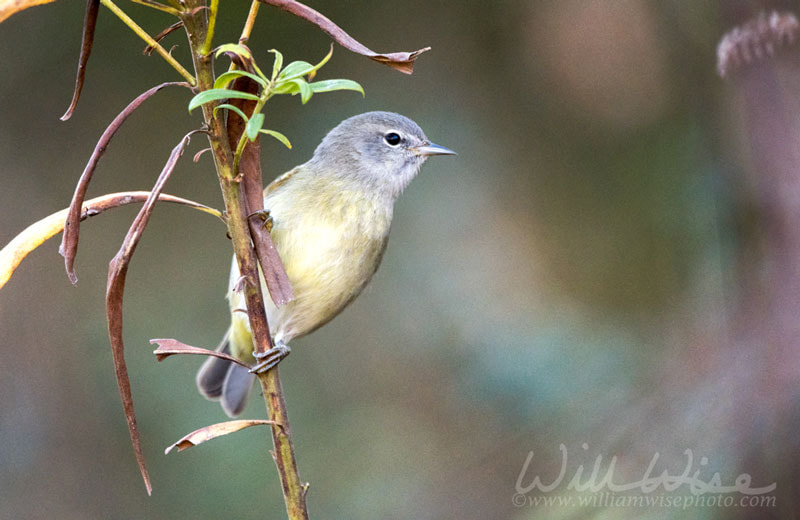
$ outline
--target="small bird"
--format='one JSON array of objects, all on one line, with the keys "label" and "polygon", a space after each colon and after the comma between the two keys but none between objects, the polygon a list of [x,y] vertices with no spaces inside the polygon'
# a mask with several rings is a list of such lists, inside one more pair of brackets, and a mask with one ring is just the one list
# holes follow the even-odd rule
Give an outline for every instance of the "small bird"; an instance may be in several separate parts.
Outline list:
[{"label": "small bird", "polygon": [[[315,330],[339,314],[366,286],[379,266],[386,246],[392,220],[395,201],[416,175],[427,158],[434,155],[452,155],[456,152],[430,142],[416,123],[400,114],[375,111],[348,118],[328,133],[316,149],[311,160],[276,178],[264,191],[264,205],[272,220],[271,238],[283,262],[295,296],[293,301],[278,308],[265,296],[265,306],[274,342],[274,350],[278,355],[267,369],[288,354],[290,341]],[[209,357],[198,372],[196,380],[200,393],[210,400],[220,400],[223,409],[231,417],[241,414],[256,377],[244,367],[219,358]],[[246,308],[243,295],[233,289],[240,275],[234,258],[227,295],[231,310],[231,327],[218,348],[252,365],[256,360],[253,355],[254,347],[247,315],[236,310]],[[263,293],[269,295],[261,277]]]}]

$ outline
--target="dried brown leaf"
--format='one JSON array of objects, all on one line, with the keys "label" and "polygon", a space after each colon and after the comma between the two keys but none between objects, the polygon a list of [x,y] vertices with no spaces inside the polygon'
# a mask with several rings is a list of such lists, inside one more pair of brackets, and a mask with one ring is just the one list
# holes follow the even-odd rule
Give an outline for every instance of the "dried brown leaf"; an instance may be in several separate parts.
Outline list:
[{"label": "dried brown leaf", "polygon": [[202,149],[196,153],[193,157],[193,163],[197,163],[201,157],[205,152],[207,152],[211,151],[211,147]]},{"label": "dried brown leaf", "polygon": [[56,0],[0,0],[0,22],[2,22],[12,15],[18,12],[34,6],[50,3]]},{"label": "dried brown leaf", "polygon": [[98,141],[92,154],[77,184],[64,225],[64,234],[58,252],[64,257],[66,270],[69,278],[73,285],[77,283],[77,277],[74,271],[74,264],[78,246],[80,225],[80,212],[93,173],[108,144],[120,127],[130,115],[134,111],[146,100],[160,90],[167,86],[178,85],[192,88],[187,83],[179,82],[167,82],[152,88],[141,94],[130,103],[111,123],[106,129]]},{"label": "dried brown leaf", "polygon": [[[258,138],[254,141],[248,141],[240,159],[238,173],[242,175],[242,187],[251,235],[271,299],[278,306],[286,304],[294,299],[290,281],[269,233],[256,213],[263,211],[263,182],[260,158],[260,142]],[[231,109],[228,113],[227,125],[228,137],[231,148],[235,150],[240,139],[245,130],[245,121]],[[252,93],[258,93],[259,85],[248,77],[239,77],[233,82],[232,89]],[[247,114],[251,114],[256,104],[255,100],[233,99],[229,102]]]},{"label": "dried brown leaf", "polygon": [[157,361],[161,362],[168,357],[178,354],[203,355],[216,357],[230,361],[249,369],[251,366],[234,357],[223,352],[187,345],[174,339],[151,339],[150,344],[158,344],[159,346],[153,353],[156,355]]},{"label": "dried brown leaf", "polygon": [[81,47],[75,85],[72,100],[65,114],[60,117],[62,121],[68,120],[72,115],[78,103],[84,82],[86,66],[91,53],[96,23],[100,4],[99,0],[87,0]]},{"label": "dried brown leaf", "polygon": [[419,55],[431,49],[429,46],[412,52],[400,52],[384,54],[374,52],[353,38],[329,19],[315,10],[295,0],[259,0],[260,2],[277,7],[306,20],[316,25],[330,36],[343,47],[355,53],[362,55],[406,74],[412,74],[415,61]]},{"label": "dried brown leaf", "polygon": [[109,336],[111,344],[117,381],[133,447],[141,474],[149,495],[153,491],[141,446],[128,375],[124,357],[124,346],[122,334],[123,316],[123,300],[125,280],[131,258],[153,211],[155,204],[175,166],[189,141],[192,132],[186,136],[176,145],[143,206],[137,215],[128,231],[120,249],[110,262],[106,296],[106,306]]},{"label": "dried brown leaf", "polygon": [[[294,296],[291,284],[278,252],[274,245],[269,232],[260,216],[256,213],[248,216],[248,223],[258,259],[262,269],[270,296],[275,305],[279,306],[284,305],[294,300]],[[263,209],[263,201],[260,208]]]},{"label": "dried brown leaf", "polygon": [[[152,38],[158,43],[159,43],[167,36],[173,32],[183,27],[183,21],[178,21],[163,30]],[[143,50],[143,54],[150,56],[155,47],[149,45]],[[170,52],[171,55],[171,49]]]},{"label": "dried brown leaf", "polygon": [[263,425],[276,425],[275,421],[267,420],[234,420],[208,426],[197,430],[185,436],[169,447],[165,451],[166,455],[173,449],[177,447],[179,452],[218,437],[239,431],[252,426]]},{"label": "dried brown leaf", "polygon": [[[48,239],[63,231],[66,216],[70,208],[66,208],[40,220],[29,226],[15,237],[4,247],[0,251],[0,289],[4,286],[24,258]],[[149,195],[145,190],[134,192],[124,192],[108,194],[91,199],[83,203],[80,215],[81,221],[89,217],[97,215],[105,210],[133,203],[145,201]],[[159,195],[159,201],[183,204],[216,216],[223,219],[219,211],[196,202],[166,194]]]}]

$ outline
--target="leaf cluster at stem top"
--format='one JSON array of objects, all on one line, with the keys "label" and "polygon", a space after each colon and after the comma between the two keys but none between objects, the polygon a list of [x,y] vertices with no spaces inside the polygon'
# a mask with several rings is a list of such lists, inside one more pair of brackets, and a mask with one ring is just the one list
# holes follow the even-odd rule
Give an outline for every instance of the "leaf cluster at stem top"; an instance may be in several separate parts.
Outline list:
[{"label": "leaf cluster at stem top", "polygon": [[[213,88],[199,93],[192,98],[188,107],[190,112],[201,105],[229,99],[241,99],[257,101],[253,113],[247,115],[240,109],[228,103],[222,103],[214,108],[214,112],[220,109],[232,110],[246,121],[245,133],[252,142],[261,133],[274,137],[289,148],[292,146],[286,136],[276,131],[263,128],[264,116],[261,112],[266,101],[275,95],[299,95],[303,104],[307,103],[314,93],[319,93],[343,90],[351,90],[364,93],[363,87],[355,81],[346,79],[335,79],[312,82],[318,70],[328,62],[332,55],[333,49],[316,65],[303,61],[294,61],[283,67],[283,55],[278,51],[273,49],[269,51],[275,55],[271,76],[267,77],[255,62],[249,49],[242,44],[226,44],[217,48],[215,55],[232,54],[240,61],[252,68],[252,72],[245,70],[231,70],[222,74],[215,80]],[[225,88],[238,77],[247,77],[259,85],[260,93],[256,94]]]}]

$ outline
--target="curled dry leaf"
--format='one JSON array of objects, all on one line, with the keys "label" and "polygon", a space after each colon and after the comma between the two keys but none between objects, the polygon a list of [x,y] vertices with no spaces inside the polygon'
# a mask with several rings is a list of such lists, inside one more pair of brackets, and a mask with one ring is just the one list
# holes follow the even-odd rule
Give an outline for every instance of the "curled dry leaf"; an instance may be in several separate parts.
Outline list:
[{"label": "curled dry leaf", "polygon": [[[66,216],[70,208],[66,208],[50,215],[32,224],[16,236],[4,247],[0,251],[0,289],[6,284],[15,270],[26,256],[51,237],[63,231]],[[108,209],[145,201],[150,193],[145,191],[125,192],[108,194],[91,199],[83,203],[80,215],[81,221],[89,217],[97,215]],[[166,194],[161,194],[158,201],[182,204],[216,216],[222,220],[222,216],[219,211],[196,202]]]},{"label": "curled dry leaf", "polygon": [[[291,283],[269,233],[258,216],[258,212],[263,211],[263,183],[260,159],[260,141],[257,137],[255,141],[247,141],[239,163],[239,173],[243,175],[242,187],[251,235],[271,299],[278,306],[286,304],[294,299]],[[228,110],[227,124],[228,137],[231,149],[235,150],[240,139],[245,130],[245,121],[232,110]],[[253,79],[243,76],[233,81],[232,89],[250,93],[257,93],[260,87]],[[231,99],[230,103],[246,114],[252,114],[257,101],[241,99]]]},{"label": "curled dry leaf", "polygon": [[206,152],[211,152],[211,147],[202,149],[196,153],[193,157],[193,163],[197,163],[202,155]]},{"label": "curled dry leaf", "polygon": [[72,100],[67,110],[60,119],[64,121],[68,120],[72,115],[78,103],[84,82],[86,66],[91,53],[96,23],[100,4],[99,0],[87,0],[81,47],[75,85]]},{"label": "curled dry leaf", "polygon": [[74,264],[78,246],[80,225],[80,212],[93,173],[108,144],[124,122],[142,103],[154,94],[165,87],[173,85],[178,85],[191,88],[188,83],[180,82],[167,82],[154,87],[141,94],[130,103],[111,123],[106,129],[98,141],[92,154],[78,182],[65,220],[64,233],[58,252],[64,257],[66,270],[69,278],[73,285],[77,283],[77,277],[74,271]]},{"label": "curled dry leaf", "polygon": [[56,0],[0,0],[0,22],[2,22],[12,15],[18,12],[34,6],[50,3]]},{"label": "curled dry leaf", "polygon": [[[153,39],[158,43],[159,43],[167,36],[173,32],[183,27],[183,21],[178,21],[166,28],[156,35]],[[143,50],[143,54],[150,56],[155,47],[149,45]],[[171,54],[172,50],[171,48],[169,52]]]},{"label": "curled dry leaf", "polygon": [[149,495],[153,491],[141,446],[128,375],[124,355],[124,346],[122,334],[123,316],[123,299],[125,280],[131,258],[153,211],[155,204],[175,166],[189,141],[193,132],[186,135],[172,151],[150,194],[131,225],[119,250],[109,264],[106,298],[106,308],[109,334],[114,362],[116,377],[133,447],[141,474]]},{"label": "curled dry leaf", "polygon": [[252,426],[263,425],[276,425],[275,421],[267,420],[234,420],[208,426],[197,430],[185,436],[164,450],[166,455],[173,449],[177,447],[179,452],[218,437],[239,431]]},{"label": "curled dry leaf", "polygon": [[216,357],[230,361],[249,369],[251,366],[232,356],[221,352],[193,346],[187,345],[174,339],[151,339],[149,343],[160,345],[154,352],[158,361],[160,362],[172,355],[180,354],[203,355]]},{"label": "curled dry leaf", "polygon": [[324,15],[305,5],[294,0],[259,0],[260,2],[277,7],[306,20],[316,25],[330,36],[343,47],[355,53],[362,55],[406,74],[412,74],[415,60],[422,53],[428,51],[431,47],[427,47],[411,52],[400,52],[384,54],[374,52],[353,38]]}]

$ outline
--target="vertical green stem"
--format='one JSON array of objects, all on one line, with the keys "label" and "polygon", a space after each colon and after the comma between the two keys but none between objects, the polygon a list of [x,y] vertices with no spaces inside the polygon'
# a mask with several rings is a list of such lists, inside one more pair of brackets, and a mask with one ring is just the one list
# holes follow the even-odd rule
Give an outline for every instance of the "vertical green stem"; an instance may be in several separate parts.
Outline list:
[{"label": "vertical green stem", "polygon": [[239,42],[243,44],[247,42],[252,31],[259,8],[260,4],[260,0],[253,0],[251,4],[249,12],[242,32],[240,37]]},{"label": "vertical green stem", "polygon": [[219,4],[219,0],[211,0],[210,10],[208,16],[208,27],[204,43],[200,51],[204,56],[210,53],[212,46]]},{"label": "vertical green stem", "polygon": [[[243,277],[242,290],[246,301],[249,320],[256,350],[263,353],[272,348],[272,344],[264,306],[256,259],[246,218],[240,180],[234,166],[234,156],[228,142],[221,112],[215,117],[212,104],[205,104],[203,111],[215,164],[225,204],[228,227],[240,272]],[[280,477],[289,520],[308,520],[305,496],[306,488],[300,479],[296,463],[288,415],[277,367],[263,374],[258,374],[269,416],[278,425],[272,427],[274,457]],[[183,18],[191,47],[199,92],[213,87],[214,78],[212,57],[201,51],[209,36],[204,13],[200,10]],[[202,5],[202,0],[185,0],[189,11]]]}]

